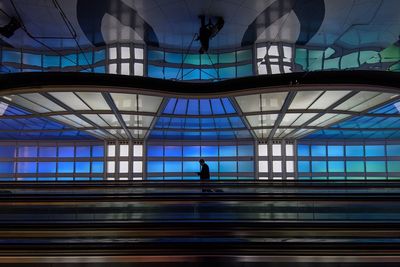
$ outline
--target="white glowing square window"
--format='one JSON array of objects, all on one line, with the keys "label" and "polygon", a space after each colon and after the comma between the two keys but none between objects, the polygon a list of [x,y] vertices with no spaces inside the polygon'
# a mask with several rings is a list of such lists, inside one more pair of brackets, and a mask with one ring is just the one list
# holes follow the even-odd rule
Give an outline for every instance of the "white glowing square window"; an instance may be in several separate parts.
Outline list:
[{"label": "white glowing square window", "polygon": [[279,56],[278,47],[277,45],[271,45],[268,50],[268,55],[271,56]]},{"label": "white glowing square window", "polygon": [[282,177],[273,177],[273,180],[282,180]]},{"label": "white glowing square window", "polygon": [[281,154],[281,144],[273,144],[272,147],[272,155],[275,156],[281,156],[282,152]]},{"label": "white glowing square window", "polygon": [[112,47],[110,48],[109,49],[109,59],[112,60],[117,58],[117,49],[116,47]]},{"label": "white glowing square window", "polygon": [[128,177],[120,177],[119,180],[128,180]]},{"label": "white glowing square window", "polygon": [[133,180],[143,180],[143,178],[141,177],[133,177]]},{"label": "white glowing square window", "polygon": [[283,66],[284,72],[285,73],[291,73],[292,71],[290,66]]},{"label": "white glowing square window", "polygon": [[288,46],[283,46],[283,49],[284,57],[289,59],[292,58],[292,48]]},{"label": "white glowing square window", "polygon": [[142,60],[144,59],[143,50],[142,48],[134,48],[134,53],[135,59],[139,59]]},{"label": "white glowing square window", "polygon": [[114,145],[108,145],[107,148],[107,156],[110,157],[115,157],[115,150],[116,146]]},{"label": "white glowing square window", "polygon": [[143,170],[142,169],[143,164],[142,161],[137,161],[133,162],[133,173],[142,173]]},{"label": "white glowing square window", "polygon": [[294,162],[292,161],[286,161],[286,172],[290,173],[294,172]]},{"label": "white glowing square window", "polygon": [[115,162],[113,161],[108,161],[107,164],[107,173],[115,173]]},{"label": "white glowing square window", "polygon": [[131,57],[130,54],[130,47],[121,47],[121,58],[124,59],[129,59]]},{"label": "white glowing square window", "polygon": [[279,66],[280,65],[271,65],[271,73],[273,74],[277,74],[281,73]]},{"label": "white glowing square window", "polygon": [[264,145],[259,145],[258,148],[258,155],[261,156],[268,156],[268,145],[266,145],[262,144]]},{"label": "white glowing square window", "polygon": [[125,144],[121,145],[120,144],[120,148],[119,155],[122,157],[127,157],[129,154],[129,145]]},{"label": "white glowing square window", "polygon": [[258,74],[262,75],[267,74],[268,74],[268,73],[267,69],[266,64],[259,64],[258,69]]},{"label": "white glowing square window", "polygon": [[128,63],[122,63],[121,66],[121,74],[124,75],[130,75],[130,64]]},{"label": "white glowing square window", "polygon": [[273,172],[276,173],[281,173],[282,171],[282,162],[280,161],[273,161]]},{"label": "white glowing square window", "polygon": [[111,64],[109,64],[109,73],[112,74],[117,74],[117,64],[115,63]]},{"label": "white glowing square window", "polygon": [[267,52],[266,47],[258,47],[256,52],[257,54],[257,58],[260,59],[265,57]]},{"label": "white glowing square window", "polygon": [[129,169],[128,162],[129,161],[120,161],[119,164],[119,172],[122,173],[128,173],[128,167]]},{"label": "white glowing square window", "polygon": [[134,145],[133,148],[133,156],[136,157],[142,157],[143,155],[143,146],[141,145]]},{"label": "white glowing square window", "polygon": [[285,179],[290,180],[294,180],[294,177],[288,177]]},{"label": "white glowing square window", "polygon": [[143,76],[144,74],[143,68],[143,64],[141,63],[134,63],[134,75],[137,76]]},{"label": "white glowing square window", "polygon": [[268,177],[259,177],[259,180],[268,180],[270,178]]},{"label": "white glowing square window", "polygon": [[112,181],[116,179],[113,177],[108,177],[107,180]]},{"label": "white glowing square window", "polygon": [[259,172],[268,172],[268,161],[259,161]]},{"label": "white glowing square window", "polygon": [[286,149],[286,156],[294,156],[294,154],[293,145],[291,144],[286,144],[285,151]]}]

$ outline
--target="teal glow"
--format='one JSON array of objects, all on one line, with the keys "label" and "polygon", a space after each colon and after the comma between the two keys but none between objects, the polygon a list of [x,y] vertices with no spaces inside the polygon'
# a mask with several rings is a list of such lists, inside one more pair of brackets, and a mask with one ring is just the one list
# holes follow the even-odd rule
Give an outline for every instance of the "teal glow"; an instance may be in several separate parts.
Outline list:
[{"label": "teal glow", "polygon": [[311,148],[311,155],[314,157],[318,156],[319,157],[325,157],[326,155],[326,146],[322,145],[312,145]]},{"label": "teal glow", "polygon": [[331,157],[343,157],[344,155],[344,147],[342,146],[328,146],[328,156]]},{"label": "teal glow", "polygon": [[331,172],[345,172],[344,163],[343,161],[329,161],[328,164],[328,171]]},{"label": "teal glow", "polygon": [[346,156],[349,157],[363,157],[364,155],[364,147],[359,145],[357,146],[352,146],[348,145],[350,146],[346,146]]},{"label": "teal glow", "polygon": [[366,161],[366,172],[386,172],[386,166],[385,161]]},{"label": "teal glow", "polygon": [[327,172],[326,161],[312,161],[311,164],[312,168],[312,172]]},{"label": "teal glow", "polygon": [[365,148],[365,152],[367,157],[372,156],[372,157],[381,156],[385,156],[385,146],[383,145],[366,145]]},{"label": "teal glow", "polygon": [[346,168],[347,172],[363,172],[365,171],[364,166],[364,162],[362,161],[347,161],[346,164]]},{"label": "teal glow", "polygon": [[400,161],[387,161],[387,164],[388,172],[400,172]]}]

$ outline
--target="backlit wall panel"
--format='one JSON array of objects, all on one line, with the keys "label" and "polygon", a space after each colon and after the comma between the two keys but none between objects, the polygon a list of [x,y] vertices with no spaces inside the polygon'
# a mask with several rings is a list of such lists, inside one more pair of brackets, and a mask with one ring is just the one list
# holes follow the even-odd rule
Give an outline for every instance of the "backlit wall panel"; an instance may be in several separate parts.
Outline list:
[{"label": "backlit wall panel", "polygon": [[101,142],[30,142],[0,142],[0,181],[76,181],[103,180],[104,176],[104,144]]},{"label": "backlit wall panel", "polygon": [[147,147],[147,179],[152,180],[200,180],[197,174],[200,170],[199,159],[204,158],[210,169],[211,180],[243,180],[254,179],[255,168],[254,165],[254,145],[251,143],[235,143],[231,142],[227,143],[221,142],[200,143],[182,142],[150,142]]},{"label": "backlit wall panel", "polygon": [[297,148],[298,158],[298,179],[303,180],[389,180],[400,179],[400,143],[386,141],[388,142],[336,142],[332,141],[327,143],[319,142],[303,142],[299,143]]}]

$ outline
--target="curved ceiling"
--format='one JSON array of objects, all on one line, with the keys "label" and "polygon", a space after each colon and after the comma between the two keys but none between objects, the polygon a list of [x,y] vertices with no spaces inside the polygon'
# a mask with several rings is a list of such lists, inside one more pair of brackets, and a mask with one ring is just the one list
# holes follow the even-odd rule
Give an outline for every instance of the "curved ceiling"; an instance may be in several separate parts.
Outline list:
[{"label": "curved ceiling", "polygon": [[[180,83],[168,81],[153,83],[155,79],[132,77],[120,80],[114,75],[74,74],[80,79],[71,79],[71,73],[17,74],[22,82],[7,82],[0,92],[0,139],[37,139],[58,138],[65,139],[65,135],[80,139],[93,137],[106,140],[126,139],[137,140],[153,139],[184,140],[217,140],[232,139],[255,140],[318,138],[323,139],[330,138],[353,139],[381,138],[386,139],[400,138],[400,96],[398,76],[393,73],[355,72],[355,77],[361,78],[360,74],[370,78],[363,81],[355,79],[350,83],[346,83],[346,72],[312,73],[308,80],[299,79],[300,83],[288,83],[283,79],[270,85],[262,76],[236,80],[238,87],[228,87],[229,81],[216,83],[200,84]],[[212,84],[214,88],[223,87],[217,95],[210,93],[199,93],[202,89]],[[193,84],[197,92],[183,94],[183,87],[190,88]],[[16,74],[5,74],[0,80],[11,80]],[[372,77],[379,77],[382,82],[368,84],[364,81],[373,81]],[[390,86],[384,82],[391,79],[395,86]],[[109,78],[108,84],[102,84],[102,78]],[[31,81],[36,77],[35,84],[23,83]],[[320,75],[320,79],[311,79]]]},{"label": "curved ceiling", "polygon": [[[9,39],[1,35],[1,41],[5,44],[16,47],[44,49],[43,44],[55,49],[62,49],[102,45],[106,43],[124,42],[145,43],[149,45],[182,49],[187,49],[199,27],[198,14],[205,14],[211,16],[224,16],[225,26],[217,36],[209,43],[212,49],[239,47],[257,42],[286,42],[310,46],[327,47],[337,46],[349,49],[364,47],[385,47],[398,41],[400,26],[400,6],[397,0],[231,0],[108,0],[101,1],[95,0],[39,0],[35,1],[15,0],[0,2],[0,8],[6,13],[0,12],[0,25],[5,25],[9,20],[5,13],[11,16],[20,16],[24,27],[17,30]],[[192,47],[196,52],[200,46],[196,41]]]}]

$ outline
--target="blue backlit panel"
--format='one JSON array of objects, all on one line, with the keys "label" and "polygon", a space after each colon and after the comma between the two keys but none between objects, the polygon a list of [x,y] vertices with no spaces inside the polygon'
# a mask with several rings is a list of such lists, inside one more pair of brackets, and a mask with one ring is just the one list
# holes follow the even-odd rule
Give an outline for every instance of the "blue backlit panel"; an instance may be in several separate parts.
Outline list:
[{"label": "blue backlit panel", "polygon": [[74,162],[58,162],[57,166],[58,168],[58,173],[73,173],[74,171]]},{"label": "blue backlit panel", "polygon": [[45,146],[47,147],[42,146],[44,147],[39,147],[39,157],[56,157],[57,155],[57,147],[53,146]]},{"label": "blue backlit panel", "polygon": [[20,173],[36,173],[37,169],[37,162],[18,162],[17,167],[17,172]]},{"label": "blue backlit panel", "polygon": [[77,146],[76,149],[76,157],[89,157],[91,156],[90,147],[91,146]]},{"label": "blue backlit panel", "polygon": [[218,146],[202,146],[201,149],[201,156],[204,157],[217,157],[218,155]]},{"label": "blue backlit panel", "polygon": [[75,172],[78,173],[89,173],[90,171],[90,162],[76,162],[75,165]]},{"label": "blue backlit panel", "polygon": [[182,162],[180,161],[165,161],[164,164],[165,164],[164,169],[165,172],[182,172]]},{"label": "blue backlit panel", "polygon": [[163,172],[163,161],[148,161],[147,164],[147,171],[148,173],[152,173]]},{"label": "blue backlit panel", "polygon": [[56,173],[56,162],[39,162],[38,165],[38,173]]},{"label": "blue backlit panel", "polygon": [[104,169],[104,162],[98,161],[94,161],[90,164],[92,164],[92,173],[103,173]]},{"label": "blue backlit panel", "polygon": [[58,156],[61,157],[74,157],[74,147],[72,146],[62,146],[58,148]]},{"label": "blue backlit panel", "polygon": [[15,171],[15,163],[13,162],[0,162],[0,174],[5,174],[14,173]]}]

